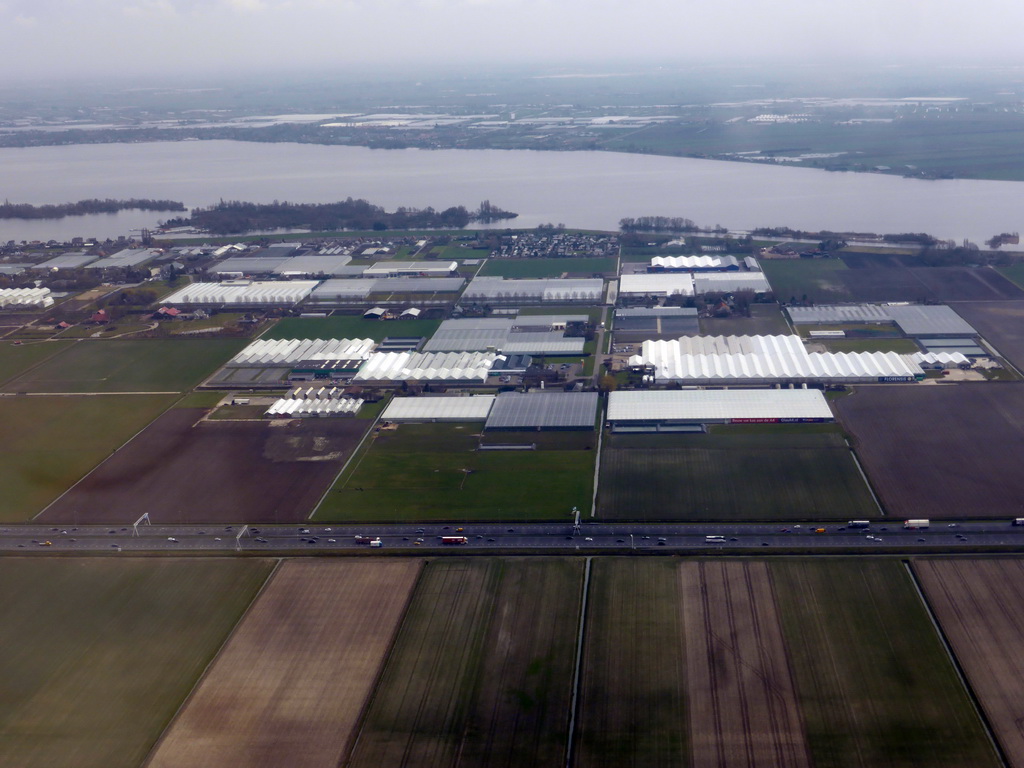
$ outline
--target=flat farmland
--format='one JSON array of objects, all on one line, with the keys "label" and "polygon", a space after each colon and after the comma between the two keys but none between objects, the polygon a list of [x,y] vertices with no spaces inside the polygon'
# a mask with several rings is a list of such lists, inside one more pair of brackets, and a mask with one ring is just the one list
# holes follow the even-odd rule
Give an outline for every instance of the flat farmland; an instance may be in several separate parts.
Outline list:
[{"label": "flat farmland", "polygon": [[0,384],[4,384],[29,369],[68,347],[68,342],[39,341],[15,345],[9,342],[0,342]]},{"label": "flat farmland", "polygon": [[834,401],[839,417],[853,437],[854,447],[887,514],[899,517],[971,517],[1016,516],[1020,510],[1020,500],[1024,494],[1024,474],[1020,473],[1019,458],[1024,450],[1024,384],[1014,383],[917,386],[865,387],[856,389],[853,395]]},{"label": "flat farmland", "polygon": [[3,594],[4,621],[0,623],[0,642],[5,651],[0,657],[0,764],[20,768],[46,768],[73,765],[77,768],[135,768],[139,766],[270,573],[270,560],[146,558],[0,558],[0,588]]},{"label": "flat farmland", "polygon": [[41,510],[172,404],[176,396],[131,395],[111,397],[0,397],[0,419],[5,437],[0,446],[0,522],[26,521]]},{"label": "flat farmland", "polygon": [[1024,563],[1019,559],[959,560],[916,560],[913,566],[927,597],[1010,764],[1015,767],[1024,766],[1024,732],[1020,729],[1024,718],[1024,699],[1020,696],[1024,682],[1024,662],[1019,651],[1024,641]]},{"label": "flat farmland", "polygon": [[758,261],[767,278],[775,296],[781,302],[801,301],[806,295],[807,300],[823,303],[851,301],[853,297],[842,278],[849,271],[846,264],[840,259],[762,259]]},{"label": "flat farmland", "polygon": [[603,451],[599,477],[598,515],[605,520],[746,520],[794,518],[843,519],[878,515],[878,510],[842,436],[831,431],[798,433],[793,432],[708,435],[608,436]]},{"label": "flat farmland", "polygon": [[812,766],[767,564],[760,562],[688,562],[680,564],[681,589],[690,711],[690,742],[694,766]]},{"label": "flat farmland", "polygon": [[999,302],[956,303],[954,309],[969,323],[1011,363],[1020,370],[1024,370],[1024,302],[1009,301]]},{"label": "flat farmland", "polygon": [[152,768],[243,766],[295,767],[337,766],[345,754],[401,620],[422,565],[421,560],[340,560],[284,561],[254,604],[158,746],[148,764]]},{"label": "flat farmland", "polygon": [[865,267],[846,270],[838,276],[853,301],[864,302],[906,301],[917,302],[935,301],[938,297],[934,290],[923,283],[916,274],[917,270],[913,270],[903,267]]},{"label": "flat farmland", "polygon": [[368,710],[347,766],[470,764],[500,766],[555,765],[564,757],[568,728],[568,715],[582,572],[582,561],[553,559],[489,560],[444,559],[430,562],[421,575],[391,655]]},{"label": "flat farmland", "polygon": [[995,766],[999,764],[971,702],[902,563],[891,560],[828,561],[794,560],[773,562],[770,569],[814,765],[823,768],[857,766],[868,768]]},{"label": "flat farmland", "polygon": [[178,408],[170,410],[45,511],[39,520],[50,523],[132,523],[144,508],[158,523],[273,523],[305,520],[368,428],[370,422],[357,419],[307,419],[284,422],[201,420],[206,409]]},{"label": "flat farmland", "polygon": [[574,764],[582,768],[619,768],[623,766],[667,768],[689,766],[687,690],[680,579],[677,559],[595,558],[592,567],[579,700]]},{"label": "flat farmland", "polygon": [[184,392],[197,384],[245,346],[245,340],[225,339],[197,339],[179,340],[160,339],[156,340],[86,340],[77,342],[6,384],[3,388],[9,392],[83,392]]},{"label": "flat farmland", "polygon": [[1019,300],[1024,299],[1024,291],[993,268],[987,267],[921,267],[909,269],[912,274],[941,301],[978,301]]},{"label": "flat farmland", "polygon": [[591,501],[595,451],[547,449],[543,439],[535,451],[477,451],[480,424],[404,424],[393,430],[377,432],[367,451],[354,460],[317,508],[315,519],[326,521],[527,520],[540,519],[570,519],[573,506],[583,507]]}]

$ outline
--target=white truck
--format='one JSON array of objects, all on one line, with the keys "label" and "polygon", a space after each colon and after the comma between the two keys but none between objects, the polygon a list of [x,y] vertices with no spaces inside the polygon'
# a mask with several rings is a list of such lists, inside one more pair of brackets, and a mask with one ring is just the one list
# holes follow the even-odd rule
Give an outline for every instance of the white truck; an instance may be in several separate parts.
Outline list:
[{"label": "white truck", "polygon": [[926,519],[909,519],[904,522],[903,528],[913,530],[922,529],[926,529],[930,527],[930,520]]}]

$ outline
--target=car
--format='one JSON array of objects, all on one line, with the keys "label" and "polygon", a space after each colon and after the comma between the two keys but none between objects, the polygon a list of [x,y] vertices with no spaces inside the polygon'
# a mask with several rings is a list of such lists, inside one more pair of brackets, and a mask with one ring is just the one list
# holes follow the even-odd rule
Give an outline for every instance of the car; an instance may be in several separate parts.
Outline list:
[{"label": "car", "polygon": [[573,537],[571,536],[566,536],[565,539],[569,541],[572,541],[573,539]]},{"label": "car", "polygon": [[421,542],[422,541],[418,540],[414,542],[414,546],[421,546]]},{"label": "car", "polygon": [[590,542],[591,542],[595,540],[591,537],[585,537],[585,541]]},{"label": "car", "polygon": [[668,540],[664,537],[659,537],[658,540],[660,542],[665,542]]},{"label": "car", "polygon": [[408,541],[410,540],[409,537],[403,537],[402,541]]},{"label": "car", "polygon": [[621,544],[626,542],[622,539],[617,539],[616,541]]},{"label": "car", "polygon": [[121,548],[119,544],[113,543],[110,546],[119,550]]},{"label": "car", "polygon": [[425,529],[423,528],[419,528],[414,531],[418,534],[421,534],[425,532]]},{"label": "car", "polygon": [[418,543],[423,543],[424,541],[424,539],[422,538],[417,538],[416,541]]},{"label": "car", "polygon": [[332,528],[331,527],[327,527],[323,530],[328,533],[332,532]]},{"label": "car", "polygon": [[44,546],[47,547],[52,546],[52,542],[48,540],[47,540],[40,543],[40,546]]},{"label": "car", "polygon": [[24,548],[26,545],[22,543],[17,544],[18,548]]},{"label": "car", "polygon": [[205,535],[206,532],[203,530],[201,530],[197,532],[199,535]]},{"label": "car", "polygon": [[782,533],[789,533],[790,531],[791,530],[787,528],[784,528],[780,529],[781,534]]},{"label": "car", "polygon": [[950,523],[946,525],[949,528],[953,528],[957,527],[957,523]]},{"label": "car", "polygon": [[332,538],[330,538],[329,540],[328,538],[328,543],[336,543],[336,539]]},{"label": "car", "polygon": [[513,533],[515,532],[514,529],[510,528],[506,530],[509,533]]},{"label": "car", "polygon": [[735,537],[731,537],[729,540],[733,542],[737,542],[738,540],[739,539]]},{"label": "car", "polygon": [[457,527],[456,530],[456,532],[463,532],[465,528],[461,527]]},{"label": "car", "polygon": [[307,528],[301,528],[300,527],[299,532],[303,534],[309,534],[310,532],[311,531]]},{"label": "car", "polygon": [[666,541],[664,540],[660,540],[657,542],[659,546],[664,546],[666,545]]},{"label": "car", "polygon": [[761,546],[769,546],[769,543],[767,542],[761,542]]},{"label": "car", "polygon": [[218,542],[222,540],[221,537],[214,537],[214,541],[218,541]]},{"label": "car", "polygon": [[924,542],[927,540],[923,538],[918,538],[917,541],[920,542]]},{"label": "car", "polygon": [[107,533],[112,534],[116,534],[116,530],[111,530]]},{"label": "car", "polygon": [[488,538],[487,541],[493,543],[495,542],[495,539],[493,538]]},{"label": "car", "polygon": [[174,537],[169,537],[166,539],[170,542],[174,543],[178,543],[178,540]]}]

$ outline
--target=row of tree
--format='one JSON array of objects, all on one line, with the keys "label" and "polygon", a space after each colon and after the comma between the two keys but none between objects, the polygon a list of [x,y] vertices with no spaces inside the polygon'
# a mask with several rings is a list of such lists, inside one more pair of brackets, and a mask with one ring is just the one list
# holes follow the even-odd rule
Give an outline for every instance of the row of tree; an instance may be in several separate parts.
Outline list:
[{"label": "row of tree", "polygon": [[518,214],[503,210],[485,200],[476,211],[470,212],[463,206],[455,206],[439,211],[431,207],[422,209],[402,207],[390,212],[365,200],[349,198],[335,203],[311,204],[282,202],[258,203],[235,201],[221,201],[212,207],[194,209],[189,217],[182,217],[166,221],[164,226],[192,226],[217,234],[236,234],[264,230],[307,228],[314,231],[435,229],[461,229],[475,221],[488,222],[500,219],[515,218]]},{"label": "row of tree", "polygon": [[81,216],[93,214],[114,213],[124,210],[173,211],[183,211],[187,210],[184,204],[177,201],[165,200],[133,199],[126,200],[104,199],[89,199],[71,203],[51,205],[34,205],[22,203],[12,203],[6,200],[0,207],[0,219],[59,219],[69,216]]},{"label": "row of tree", "polygon": [[699,231],[698,227],[692,220],[681,217],[651,216],[643,216],[635,218],[629,217],[621,219],[619,223],[620,229],[624,232],[629,233],[642,231],[647,232],[661,232],[678,233]]}]

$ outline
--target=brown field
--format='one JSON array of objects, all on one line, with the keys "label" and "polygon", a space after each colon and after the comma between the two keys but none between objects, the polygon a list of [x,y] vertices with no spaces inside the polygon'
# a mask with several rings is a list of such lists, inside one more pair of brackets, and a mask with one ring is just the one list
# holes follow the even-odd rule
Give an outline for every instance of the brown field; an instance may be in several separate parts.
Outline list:
[{"label": "brown field", "polygon": [[930,603],[981,705],[1010,765],[1017,767],[1024,766],[1024,698],[1020,695],[1024,684],[1024,659],[1020,652],[1024,637],[1024,561],[1017,559],[992,560],[915,560],[914,567]]},{"label": "brown field", "polygon": [[361,561],[324,560],[284,562],[217,658],[156,749],[148,764],[149,768],[247,766],[334,768],[343,758],[406,607],[421,566],[420,560]]},{"label": "brown field", "polygon": [[911,269],[912,274],[926,287],[930,289],[939,301],[989,301],[1013,299],[1024,299],[1024,291],[992,268],[952,267],[924,267]]},{"label": "brown field", "polygon": [[800,708],[794,688],[768,567],[765,563],[737,562],[683,562],[680,567],[686,653],[687,682],[690,706],[690,742],[694,766],[811,766]]},{"label": "brown field", "polygon": [[1024,474],[1020,470],[1020,456],[1024,454],[1024,383],[1009,383],[874,387],[857,388],[853,395],[834,401],[840,419],[853,437],[853,446],[888,515],[904,517],[969,517],[1018,516],[1024,492]]},{"label": "brown field", "polygon": [[974,327],[982,336],[994,346],[997,351],[1019,369],[1024,370],[1024,302],[1015,301],[956,304],[955,311]]},{"label": "brown field", "polygon": [[125,523],[134,521],[147,510],[155,523],[262,523],[302,521],[309,515],[371,423],[362,419],[304,419],[285,423],[201,421],[204,409],[181,408],[169,410],[39,516],[41,523]]},{"label": "brown field", "polygon": [[425,571],[358,740],[351,764],[371,766],[408,765],[554,766],[565,760],[577,625],[581,599],[582,559],[534,558],[509,560],[495,559],[471,562],[433,561]]},{"label": "brown field", "polygon": [[640,559],[626,558],[595,558],[592,569],[576,731],[575,764],[583,768],[649,768],[682,768],[690,765],[687,745],[688,717],[678,561],[673,558]]}]

